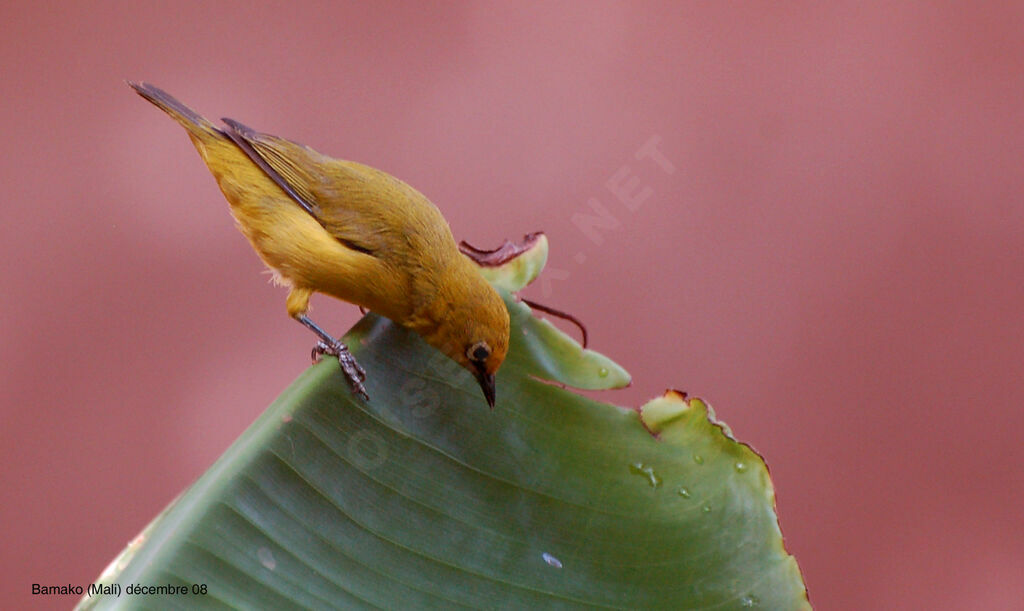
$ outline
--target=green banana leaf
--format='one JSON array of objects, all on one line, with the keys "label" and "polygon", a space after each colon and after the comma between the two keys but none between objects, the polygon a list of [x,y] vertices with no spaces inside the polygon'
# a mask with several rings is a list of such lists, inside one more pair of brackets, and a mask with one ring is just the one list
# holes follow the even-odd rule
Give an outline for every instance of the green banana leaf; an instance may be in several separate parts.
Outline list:
[{"label": "green banana leaf", "polygon": [[[635,411],[583,398],[561,387],[614,388],[629,384],[629,375],[608,358],[583,348],[546,321],[538,319],[510,293],[536,277],[547,253],[547,241],[517,258],[514,281],[491,269],[489,277],[505,298],[513,322],[510,353],[498,376],[498,401],[490,411],[474,379],[415,335],[370,313],[344,337],[367,374],[368,403],[353,397],[335,359],[328,358],[303,373],[197,482],[160,514],[99,577],[108,594],[86,594],[79,608],[419,608],[810,609],[797,562],[783,548],[769,475],[762,458],[732,436],[704,402],[670,391]],[[523,257],[541,264],[524,276]]]}]

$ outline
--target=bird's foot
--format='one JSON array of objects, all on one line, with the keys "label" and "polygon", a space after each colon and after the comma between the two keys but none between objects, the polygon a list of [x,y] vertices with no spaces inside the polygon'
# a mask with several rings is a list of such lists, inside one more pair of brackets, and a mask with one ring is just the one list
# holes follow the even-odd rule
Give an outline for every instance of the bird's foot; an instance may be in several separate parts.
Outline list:
[{"label": "bird's foot", "polygon": [[363,384],[366,378],[365,370],[358,364],[346,345],[337,339],[330,344],[320,341],[314,347],[311,355],[314,362],[318,362],[324,354],[336,356],[343,371],[353,391],[365,400],[370,400]]}]

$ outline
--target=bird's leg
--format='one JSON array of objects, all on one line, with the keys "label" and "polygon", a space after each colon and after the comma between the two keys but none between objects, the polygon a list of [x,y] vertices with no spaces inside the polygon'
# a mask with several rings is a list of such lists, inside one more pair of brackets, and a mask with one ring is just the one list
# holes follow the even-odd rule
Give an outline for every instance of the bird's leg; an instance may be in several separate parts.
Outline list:
[{"label": "bird's leg", "polygon": [[315,333],[321,340],[313,349],[314,360],[324,354],[336,356],[354,392],[368,401],[368,395],[362,382],[366,379],[366,374],[362,367],[358,364],[346,345],[339,340],[334,338],[317,325],[305,315],[299,315],[297,320]]},{"label": "bird's leg", "polygon": [[346,376],[353,391],[365,400],[369,399],[363,383],[366,377],[365,371],[356,361],[346,345],[326,332],[309,318],[305,313],[308,309],[308,303],[311,291],[303,289],[293,288],[288,296],[287,303],[289,314],[316,334],[321,339],[314,348],[312,353],[314,361],[324,354],[336,356],[342,369]]}]

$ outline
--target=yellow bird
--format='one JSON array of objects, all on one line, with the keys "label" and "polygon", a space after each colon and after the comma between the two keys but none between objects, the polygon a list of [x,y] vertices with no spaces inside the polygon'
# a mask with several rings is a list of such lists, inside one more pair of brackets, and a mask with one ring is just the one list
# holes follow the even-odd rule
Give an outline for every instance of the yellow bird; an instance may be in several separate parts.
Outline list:
[{"label": "yellow bird", "polygon": [[495,374],[506,356],[509,340],[509,316],[503,301],[466,256],[460,253],[445,218],[425,196],[392,175],[359,163],[333,159],[296,142],[256,132],[232,119],[222,119],[227,127],[220,128],[157,87],[144,83],[128,82],[131,87],[183,126],[228,200],[233,217],[262,260],[289,289],[286,311],[320,338],[316,351],[337,356],[353,390],[365,398],[364,373],[347,348],[307,317],[309,299],[315,291],[367,308],[413,331],[475,376],[491,408],[495,400]]}]

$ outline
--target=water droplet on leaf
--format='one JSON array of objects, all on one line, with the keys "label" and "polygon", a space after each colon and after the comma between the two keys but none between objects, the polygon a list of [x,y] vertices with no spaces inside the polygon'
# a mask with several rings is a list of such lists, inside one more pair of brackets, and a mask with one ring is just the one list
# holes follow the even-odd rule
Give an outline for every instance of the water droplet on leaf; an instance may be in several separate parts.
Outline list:
[{"label": "water droplet on leaf", "polygon": [[681,497],[686,498],[690,498],[691,494],[688,488],[684,487],[680,487],[678,490],[678,493]]},{"label": "water droplet on leaf", "polygon": [[542,555],[543,560],[549,565],[555,568],[559,569],[563,568],[562,562],[554,556],[546,552],[545,551]]},{"label": "water droplet on leaf", "polygon": [[601,367],[598,371],[598,376],[602,378],[608,377],[609,373],[609,372],[607,368]]},{"label": "water droplet on leaf", "polygon": [[739,473],[744,473],[748,470],[748,466],[745,462],[739,461],[734,464],[735,470]]},{"label": "water droplet on leaf", "polygon": [[646,479],[651,487],[657,488],[662,484],[662,480],[654,471],[653,467],[640,462],[637,462],[630,465],[630,471],[635,474],[642,476]]},{"label": "water droplet on leaf", "polygon": [[257,552],[257,556],[261,564],[267,569],[273,571],[276,567],[276,561],[271,550],[265,547],[260,547]]},{"label": "water droplet on leaf", "polygon": [[704,457],[699,454],[694,453],[696,454],[693,454],[693,459],[696,464],[701,465],[704,463]]},{"label": "water droplet on leaf", "polygon": [[703,513],[710,513],[712,509],[710,503],[705,503],[701,508]]}]

